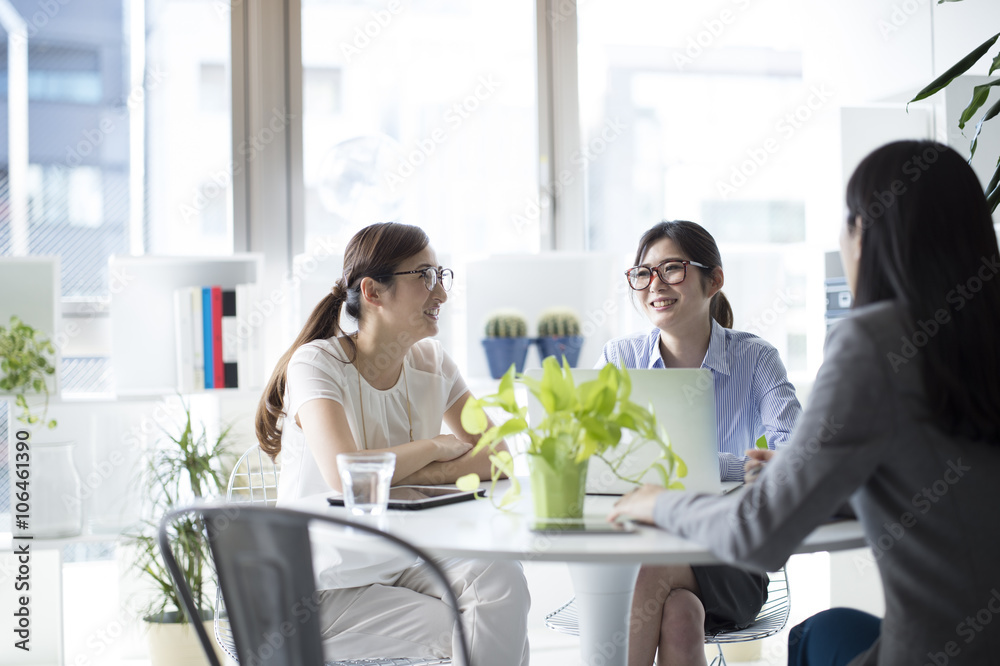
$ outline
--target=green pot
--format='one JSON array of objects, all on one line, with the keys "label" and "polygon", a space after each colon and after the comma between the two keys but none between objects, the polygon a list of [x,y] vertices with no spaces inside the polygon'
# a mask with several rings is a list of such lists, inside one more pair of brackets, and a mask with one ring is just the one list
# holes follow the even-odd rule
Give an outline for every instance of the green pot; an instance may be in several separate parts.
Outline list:
[{"label": "green pot", "polygon": [[536,519],[559,519],[582,518],[585,498],[585,486],[588,464],[588,459],[578,464],[572,459],[557,459],[555,468],[540,455],[532,455],[529,459],[531,489],[534,500],[535,515]]}]

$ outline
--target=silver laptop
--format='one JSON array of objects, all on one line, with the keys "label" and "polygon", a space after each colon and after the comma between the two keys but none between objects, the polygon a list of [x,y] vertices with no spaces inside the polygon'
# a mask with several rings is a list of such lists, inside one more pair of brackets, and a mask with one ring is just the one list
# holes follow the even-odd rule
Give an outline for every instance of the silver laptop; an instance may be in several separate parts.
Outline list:
[{"label": "silver laptop", "polygon": [[[631,400],[652,410],[659,425],[665,429],[675,452],[684,460],[688,470],[687,476],[679,480],[687,490],[719,494],[722,490],[719,467],[713,375],[708,369],[629,369],[632,386]],[[619,471],[625,476],[635,476],[660,457],[660,447],[654,442],[640,442],[629,448],[631,433],[623,431],[622,443],[604,456],[615,462],[623,455],[623,449],[630,449],[627,458],[622,461]],[[634,489],[635,485],[618,478],[605,462],[595,456],[590,459],[586,490],[588,494],[620,495]],[[529,423],[538,423],[545,415],[543,407],[529,391]],[[598,378],[599,370],[574,369],[574,381],[578,384]],[[642,478],[642,482],[661,483],[660,475],[650,469]],[[541,368],[526,371],[527,376],[541,378]]]}]

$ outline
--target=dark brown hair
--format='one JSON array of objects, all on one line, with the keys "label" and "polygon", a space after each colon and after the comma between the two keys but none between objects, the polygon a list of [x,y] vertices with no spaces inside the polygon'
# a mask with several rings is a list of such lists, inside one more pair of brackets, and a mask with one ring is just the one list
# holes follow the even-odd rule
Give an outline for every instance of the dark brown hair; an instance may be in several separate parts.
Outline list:
[{"label": "dark brown hair", "polygon": [[[360,285],[363,278],[370,277],[392,287],[393,277],[383,277],[395,271],[402,262],[426,248],[429,242],[427,235],[419,227],[390,222],[370,225],[354,235],[345,248],[342,277],[335,282],[329,294],[324,297],[314,309],[296,339],[279,360],[266,386],[256,411],[255,428],[260,446],[273,460],[281,450],[281,429],[279,422],[285,415],[285,395],[287,370],[290,359],[299,347],[311,341],[341,336],[340,316],[342,307],[351,318],[360,321],[362,315]],[[352,341],[348,338],[353,360],[355,349]]]},{"label": "dark brown hair", "polygon": [[919,357],[924,393],[939,426],[947,432],[995,442],[1000,435],[1000,355],[997,345],[997,315],[1000,311],[1000,280],[994,274],[1000,252],[988,204],[977,176],[960,153],[942,144],[929,141],[899,141],[877,148],[858,165],[847,186],[848,225],[852,234],[862,233],[854,307],[887,300],[896,301],[905,312],[906,338],[920,350]]},{"label": "dark brown hair", "polygon": [[[722,268],[721,255],[715,240],[710,233],[698,224],[688,221],[661,221],[647,231],[640,240],[633,265],[639,265],[650,247],[662,239],[667,238],[676,243],[682,252],[692,260],[710,267],[709,269]],[[733,315],[731,305],[721,290],[712,297],[710,304],[710,314],[723,328],[733,328]],[[702,272],[703,285],[708,282],[711,271],[694,267],[690,267]]]}]

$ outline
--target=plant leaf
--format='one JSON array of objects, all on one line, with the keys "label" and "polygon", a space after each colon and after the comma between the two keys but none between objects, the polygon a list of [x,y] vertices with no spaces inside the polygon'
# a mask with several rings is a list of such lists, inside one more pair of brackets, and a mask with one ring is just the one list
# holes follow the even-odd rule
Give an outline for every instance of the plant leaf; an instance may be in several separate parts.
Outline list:
[{"label": "plant leaf", "polygon": [[476,435],[483,433],[488,426],[488,419],[486,414],[482,407],[482,401],[471,398],[466,401],[461,412],[461,423],[464,430],[469,434]]},{"label": "plant leaf", "polygon": [[974,87],[972,97],[969,103],[960,116],[958,125],[960,129],[964,129],[965,125],[973,116],[986,102],[989,96],[991,87],[1000,84],[1000,78]]},{"label": "plant leaf", "polygon": [[[1000,100],[999,100],[991,106],[979,121],[976,126],[975,133],[970,146],[970,154],[969,158],[970,162],[975,153],[978,142],[978,138],[985,122],[992,119],[1000,113]],[[987,187],[987,191],[991,191],[992,187]]]},{"label": "plant leaf", "polygon": [[478,489],[480,484],[480,479],[477,473],[471,473],[462,476],[455,480],[455,484],[460,490],[467,491],[473,491]]},{"label": "plant leaf", "polygon": [[1000,36],[998,33],[976,48],[923,89],[912,99],[907,104],[927,98],[938,92],[951,83],[954,79],[968,70],[990,49]]},{"label": "plant leaf", "polygon": [[1000,53],[994,59],[989,70],[988,75],[992,75],[995,71],[1000,70]]},{"label": "plant leaf", "polygon": [[554,469],[556,466],[556,460],[558,444],[558,440],[554,437],[545,437],[541,443],[539,453],[544,460]]},{"label": "plant leaf", "polygon": [[999,158],[995,170],[992,176],[990,181],[985,189],[988,199],[989,194],[997,190],[1000,185],[1000,160]]},{"label": "plant leaf", "polygon": [[497,429],[495,439],[499,440],[518,433],[522,432],[528,428],[528,425],[524,418],[515,417],[508,420]]}]

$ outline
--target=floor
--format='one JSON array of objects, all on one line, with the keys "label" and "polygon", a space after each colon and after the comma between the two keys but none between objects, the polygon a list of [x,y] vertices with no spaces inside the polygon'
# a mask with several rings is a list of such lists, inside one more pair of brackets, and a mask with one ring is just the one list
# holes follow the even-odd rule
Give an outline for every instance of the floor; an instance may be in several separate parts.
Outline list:
[{"label": "floor", "polygon": [[[149,666],[144,640],[139,631],[135,608],[135,590],[123,589],[120,580],[118,562],[91,562],[64,565],[64,663],[68,666]],[[567,600],[571,594],[571,586],[566,565],[555,563],[528,563],[525,570],[533,597],[529,620],[529,637],[533,665],[576,664],[578,645],[576,638],[555,633],[544,627],[544,616]],[[793,556],[788,566],[792,597],[792,612],[789,626],[830,605],[829,556],[821,554]],[[786,664],[785,635],[780,634],[755,644],[747,644],[752,648],[748,654],[733,654],[727,658],[730,663],[748,666],[782,666]]]}]

